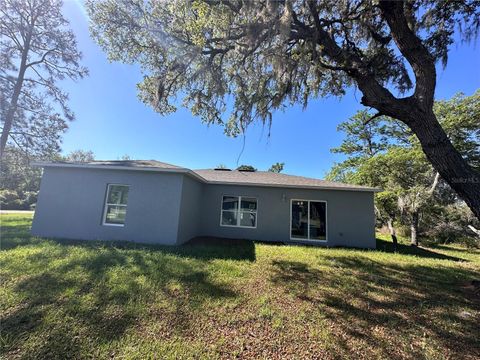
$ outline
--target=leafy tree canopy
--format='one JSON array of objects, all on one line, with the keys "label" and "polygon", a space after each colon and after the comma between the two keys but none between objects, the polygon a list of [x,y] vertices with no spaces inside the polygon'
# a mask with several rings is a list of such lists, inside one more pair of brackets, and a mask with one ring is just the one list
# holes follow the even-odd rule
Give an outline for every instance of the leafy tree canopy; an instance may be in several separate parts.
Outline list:
[{"label": "leafy tree canopy", "polygon": [[[347,155],[347,159],[340,163],[335,164],[327,176],[328,179],[346,182],[357,183],[361,180],[354,176],[360,165],[378,154],[384,154],[393,147],[397,146],[414,150],[416,160],[421,158],[421,149],[418,139],[403,123],[389,117],[381,116],[372,119],[372,115],[364,111],[360,111],[352,117],[338,126],[337,130],[344,132],[345,136],[340,146],[330,151]],[[469,97],[461,93],[455,95],[452,99],[437,101],[434,106],[435,113],[441,124],[445,129],[449,138],[465,159],[472,167],[480,169],[480,111],[480,89]],[[369,183],[373,186],[383,186],[382,182],[375,182],[371,177]],[[428,161],[424,156],[423,161]]]},{"label": "leafy tree canopy", "polygon": [[13,147],[7,146],[0,168],[0,207],[3,209],[14,209],[29,210],[32,204],[36,203],[37,196],[40,184],[42,170],[31,166],[30,162],[38,159],[28,155],[17,147]]},{"label": "leafy tree canopy", "polygon": [[270,125],[273,111],[295,103],[306,105],[314,98],[330,95],[342,95],[348,87],[357,86],[362,93],[361,104],[377,109],[378,115],[385,115],[401,120],[417,136],[428,159],[480,218],[480,186],[471,180],[479,176],[463,159],[448,139],[433,113],[437,62],[447,63],[449,47],[458,28],[461,39],[468,41],[477,35],[480,24],[480,3],[474,0],[456,1],[340,1],[288,0],[284,1],[200,0],[166,2],[135,0],[92,0],[88,2],[92,34],[111,60],[140,64],[145,76],[138,86],[140,99],[164,115],[176,110],[178,96],[182,97],[181,104],[208,123],[224,124],[227,135],[237,135],[256,119]]},{"label": "leafy tree canopy", "polygon": [[[457,208],[452,205],[458,202],[448,186],[440,179],[439,175],[427,160],[415,135],[396,120],[386,117],[373,118],[367,113],[362,111],[338,126],[346,135],[341,145],[331,151],[347,155],[347,159],[333,167],[327,178],[346,182],[381,187],[384,191],[375,195],[377,214],[379,220],[392,226],[392,220],[399,217],[411,225],[414,236],[411,242],[416,243],[416,234],[421,214],[436,213],[435,218],[446,212],[450,218]],[[462,154],[468,163],[476,167],[479,161],[480,142],[478,136],[480,117],[478,113],[478,102],[480,98],[480,90],[468,97],[458,93],[450,100],[437,101],[434,108],[441,123],[447,131],[448,136],[458,149],[462,149]],[[431,218],[428,228],[434,229],[436,220]],[[446,225],[441,229],[447,229]]]},{"label": "leafy tree canopy", "polygon": [[471,96],[466,96],[462,93],[456,94],[451,100],[446,100],[436,101],[434,107],[434,111],[439,121],[454,145],[468,162],[473,167],[480,171],[480,88]]},{"label": "leafy tree canopy", "polygon": [[258,170],[254,167],[250,165],[240,165],[240,166],[236,168],[236,170],[241,171],[250,171],[254,172]]},{"label": "leafy tree canopy", "polygon": [[65,158],[66,161],[79,162],[90,162],[95,160],[95,156],[93,152],[94,151],[87,150],[83,150],[79,149],[73,151],[68,154]]},{"label": "leafy tree canopy", "polygon": [[269,172],[280,173],[283,171],[285,163],[283,162],[278,162],[274,164],[268,169]]},{"label": "leafy tree canopy", "polygon": [[[138,86],[140,98],[164,115],[176,110],[176,96],[184,93],[183,104],[206,122],[225,124],[227,133],[235,135],[256,118],[269,122],[273,110],[300,101],[305,107],[310,99],[330,94],[341,95],[352,83],[353,72],[362,72],[380,85],[389,84],[401,94],[412,88],[413,83],[407,68],[407,59],[397,53],[384,13],[376,2],[360,1],[230,1],[206,0],[159,2],[102,0],[88,2],[93,35],[112,60],[140,63],[145,73],[144,79]],[[433,58],[446,63],[455,27],[463,25],[461,33],[464,39],[470,39],[478,29],[480,14],[475,1],[452,2],[440,1],[409,2],[405,19],[419,33]],[[228,120],[221,116],[227,110],[227,100],[231,94],[235,101]],[[339,57],[332,57],[332,52],[339,52]]]},{"label": "leafy tree canopy", "polygon": [[40,154],[47,156],[59,151],[60,136],[66,130],[69,121],[74,120],[74,115],[68,105],[68,94],[63,91],[60,84],[65,79],[77,80],[87,75],[87,69],[80,65],[81,54],[78,50],[74,34],[68,27],[68,22],[62,14],[62,2],[55,0],[0,0],[0,114],[2,131],[0,141],[0,158],[7,144],[22,148],[24,152]]}]

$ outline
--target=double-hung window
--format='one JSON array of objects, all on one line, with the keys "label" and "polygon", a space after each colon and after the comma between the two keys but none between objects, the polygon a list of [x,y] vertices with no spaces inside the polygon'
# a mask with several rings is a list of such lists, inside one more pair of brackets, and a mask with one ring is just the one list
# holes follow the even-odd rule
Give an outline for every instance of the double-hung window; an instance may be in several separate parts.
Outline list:
[{"label": "double-hung window", "polygon": [[104,210],[103,225],[124,226],[125,224],[129,187],[128,185],[108,184],[107,189],[107,193]]},{"label": "double-hung window", "polygon": [[255,228],[257,224],[257,199],[253,197],[243,196],[223,196],[222,200],[221,221],[221,226],[246,227]]},{"label": "double-hung window", "polygon": [[327,206],[326,202],[322,201],[298,200],[291,200],[291,239],[306,240],[317,240],[324,241],[327,239],[326,218]]}]

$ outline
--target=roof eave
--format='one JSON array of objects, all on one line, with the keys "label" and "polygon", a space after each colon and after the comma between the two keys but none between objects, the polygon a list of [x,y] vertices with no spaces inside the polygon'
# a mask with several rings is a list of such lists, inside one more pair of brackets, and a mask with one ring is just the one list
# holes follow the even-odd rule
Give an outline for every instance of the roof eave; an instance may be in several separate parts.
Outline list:
[{"label": "roof eave", "polygon": [[166,173],[179,173],[186,174],[204,183],[210,184],[223,185],[246,186],[268,187],[283,188],[311,189],[320,190],[352,191],[369,192],[380,192],[384,190],[377,188],[338,187],[328,186],[302,185],[278,184],[253,183],[220,181],[214,181],[208,180],[199,174],[192,170],[187,168],[170,168],[148,167],[130,167],[110,165],[100,165],[80,163],[63,163],[41,162],[31,162],[31,165],[35,167],[46,167],[69,168],[95,169],[112,170],[135,171]]},{"label": "roof eave", "polygon": [[35,167],[49,167],[72,168],[95,169],[114,170],[135,171],[158,172],[163,172],[186,173],[190,171],[190,170],[186,168],[172,168],[150,167],[131,167],[111,165],[92,164],[80,163],[62,163],[40,162],[31,162],[30,164]]},{"label": "roof eave", "polygon": [[312,189],[319,190],[328,190],[349,191],[374,192],[374,193],[383,191],[383,189],[377,188],[371,188],[367,187],[363,188],[351,187],[339,187],[327,186],[305,185],[278,184],[253,183],[232,182],[218,181],[213,181],[205,180],[209,184],[225,185],[246,186],[271,187],[282,188]]}]

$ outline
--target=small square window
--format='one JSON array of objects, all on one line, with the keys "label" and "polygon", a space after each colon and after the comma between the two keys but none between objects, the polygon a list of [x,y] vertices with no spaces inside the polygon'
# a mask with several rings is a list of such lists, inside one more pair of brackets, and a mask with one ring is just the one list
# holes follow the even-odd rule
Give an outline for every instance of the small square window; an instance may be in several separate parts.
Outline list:
[{"label": "small square window", "polygon": [[252,197],[242,196],[223,196],[222,201],[221,220],[220,224],[223,226],[244,227],[255,228],[257,224],[257,199]]}]

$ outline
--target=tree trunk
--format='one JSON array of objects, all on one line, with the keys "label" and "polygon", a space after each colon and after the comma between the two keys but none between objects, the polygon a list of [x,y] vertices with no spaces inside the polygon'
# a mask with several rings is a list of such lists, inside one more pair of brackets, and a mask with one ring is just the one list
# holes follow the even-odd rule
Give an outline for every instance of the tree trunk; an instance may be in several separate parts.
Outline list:
[{"label": "tree trunk", "polygon": [[410,64],[415,75],[416,83],[415,91],[413,96],[400,99],[393,98],[391,92],[383,97],[380,91],[375,91],[380,85],[367,78],[363,81],[356,80],[366,99],[361,103],[367,103],[384,114],[400,120],[407,124],[420,141],[425,155],[440,175],[467,204],[479,220],[480,218],[480,175],[470,167],[451,143],[433,112],[434,97],[436,84],[436,76],[435,61],[419,36],[409,27],[405,9],[406,2],[394,1],[380,1],[379,6],[387,22],[394,40],[400,51]]},{"label": "tree trunk", "polygon": [[354,79],[363,95],[361,101],[363,105],[377,109],[381,115],[389,116],[404,122],[413,132],[417,136],[428,159],[440,175],[467,204],[479,220],[480,218],[480,175],[472,169],[453,146],[433,113],[433,109],[436,80],[435,60],[432,56],[420,37],[410,28],[405,11],[405,1],[379,1],[378,5],[391,31],[392,36],[399,50],[409,63],[415,75],[416,84],[414,95],[402,98],[397,98],[373,76],[373,72],[364,70],[367,68],[359,56],[339,46],[326,30],[322,28],[317,11],[312,1],[310,8],[315,22],[316,40],[326,54],[337,63],[343,65],[335,70],[341,69]]},{"label": "tree trunk", "polygon": [[[368,106],[373,107],[383,114],[399,120],[405,123],[417,137],[427,158],[434,168],[456,193],[465,202],[480,221],[480,174],[474,170],[454,147],[438,121],[432,109],[426,110],[422,110],[420,104],[411,97],[400,100],[394,101],[390,99],[378,97],[372,100],[373,95],[369,94],[369,96],[362,97],[362,104]],[[368,93],[371,84],[358,82],[360,88],[364,94]],[[374,90],[370,92],[374,95]]]},{"label": "tree trunk", "polygon": [[468,225],[468,228],[480,238],[480,229],[476,229],[474,226],[470,225]]},{"label": "tree trunk", "polygon": [[393,244],[394,251],[396,252],[397,250],[398,242],[395,229],[393,225],[393,220],[392,218],[388,218],[387,223],[387,225],[389,229]]},{"label": "tree trunk", "polygon": [[27,65],[28,53],[30,49],[31,30],[27,35],[23,48],[22,53],[21,63],[20,63],[18,76],[15,83],[12,98],[10,102],[9,106],[3,125],[2,132],[0,138],[0,159],[2,159],[4,155],[4,151],[7,143],[12,126],[13,126],[15,114],[17,110],[18,101],[24,81],[25,73],[27,69]]},{"label": "tree trunk", "polygon": [[418,219],[419,221],[418,212],[416,211],[412,213],[411,218],[411,226],[410,224],[411,232],[411,245],[414,246],[418,246]]},{"label": "tree trunk", "polygon": [[480,218],[480,174],[473,169],[453,146],[440,124],[438,122],[433,112],[427,114],[417,111],[412,114],[413,118],[407,123],[418,138],[420,142],[425,155],[440,175],[451,187],[467,204],[479,220]]}]

